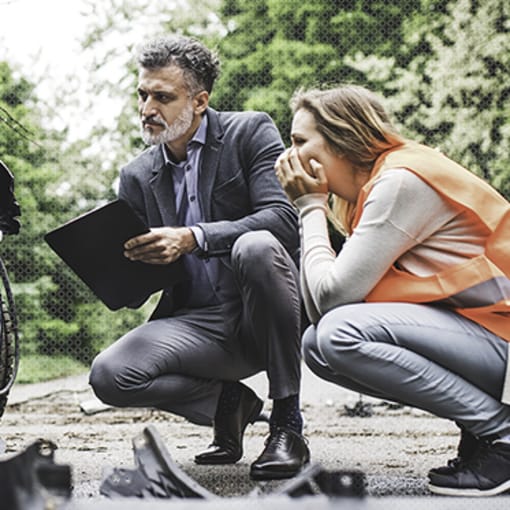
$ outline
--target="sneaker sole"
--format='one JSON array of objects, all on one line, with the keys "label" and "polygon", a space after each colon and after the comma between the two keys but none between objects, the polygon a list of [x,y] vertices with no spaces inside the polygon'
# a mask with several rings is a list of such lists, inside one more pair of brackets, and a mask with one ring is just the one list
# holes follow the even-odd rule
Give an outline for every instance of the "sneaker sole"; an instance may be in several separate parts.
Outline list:
[{"label": "sneaker sole", "polygon": [[508,480],[503,483],[493,488],[484,490],[476,489],[446,487],[435,485],[429,483],[428,487],[430,491],[436,494],[448,496],[456,496],[479,497],[493,496],[498,495],[510,490],[510,480]]}]

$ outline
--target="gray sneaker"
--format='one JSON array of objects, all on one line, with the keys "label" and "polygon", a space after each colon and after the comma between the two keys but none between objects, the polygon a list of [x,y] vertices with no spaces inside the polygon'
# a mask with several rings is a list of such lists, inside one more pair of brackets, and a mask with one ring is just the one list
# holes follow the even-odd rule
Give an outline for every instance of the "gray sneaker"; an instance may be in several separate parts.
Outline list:
[{"label": "gray sneaker", "polygon": [[447,475],[452,474],[461,468],[463,464],[471,459],[476,453],[478,449],[482,444],[484,440],[479,439],[464,429],[461,429],[461,435],[457,450],[457,457],[448,460],[446,465],[430,469],[428,476],[432,477],[436,475]]},{"label": "gray sneaker", "polygon": [[450,496],[461,496],[480,497],[498,495],[510,490],[510,444],[496,440],[490,443],[483,443],[472,458],[461,464],[457,470],[446,474],[429,474],[430,482],[428,486],[432,493]]}]

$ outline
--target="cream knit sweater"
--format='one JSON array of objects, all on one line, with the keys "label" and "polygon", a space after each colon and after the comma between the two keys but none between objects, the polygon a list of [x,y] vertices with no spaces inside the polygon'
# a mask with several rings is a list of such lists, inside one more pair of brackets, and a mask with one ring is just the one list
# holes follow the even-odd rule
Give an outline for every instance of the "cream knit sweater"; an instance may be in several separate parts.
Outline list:
[{"label": "cream knit sweater", "polygon": [[467,213],[455,209],[431,187],[411,171],[401,168],[385,170],[377,179],[364,205],[362,216],[352,235],[346,240],[340,253],[336,255],[330,245],[326,215],[327,194],[309,194],[298,198],[294,204],[299,209],[302,245],[301,282],[306,309],[311,321],[315,323],[327,311],[339,305],[363,301],[379,280],[393,264],[415,275],[426,276],[437,273],[482,252],[487,231],[480,231]]}]

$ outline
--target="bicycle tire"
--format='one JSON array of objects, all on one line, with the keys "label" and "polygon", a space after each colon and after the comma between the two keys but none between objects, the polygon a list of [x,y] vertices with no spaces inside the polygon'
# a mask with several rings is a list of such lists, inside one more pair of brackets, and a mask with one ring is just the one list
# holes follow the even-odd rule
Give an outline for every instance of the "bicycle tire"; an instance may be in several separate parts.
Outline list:
[{"label": "bicycle tire", "polygon": [[13,297],[6,269],[0,257],[0,279],[2,285],[0,291],[0,417],[4,414],[9,392],[13,384],[17,374],[19,363],[19,340],[16,316]]}]

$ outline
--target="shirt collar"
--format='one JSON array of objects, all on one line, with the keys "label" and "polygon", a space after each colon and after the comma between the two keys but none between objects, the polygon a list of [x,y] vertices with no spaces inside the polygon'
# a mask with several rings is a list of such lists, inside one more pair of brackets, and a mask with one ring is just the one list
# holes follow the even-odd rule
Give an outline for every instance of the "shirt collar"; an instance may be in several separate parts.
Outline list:
[{"label": "shirt collar", "polygon": [[[187,145],[187,151],[189,155],[190,150],[194,145],[199,144],[202,146],[205,145],[207,133],[208,122],[207,115],[203,115],[201,122],[198,128],[195,132],[193,136],[189,141]],[[172,165],[176,165],[170,158],[168,154],[168,150],[166,148],[166,144],[161,144],[161,149],[164,157],[165,165],[171,164]]]}]

